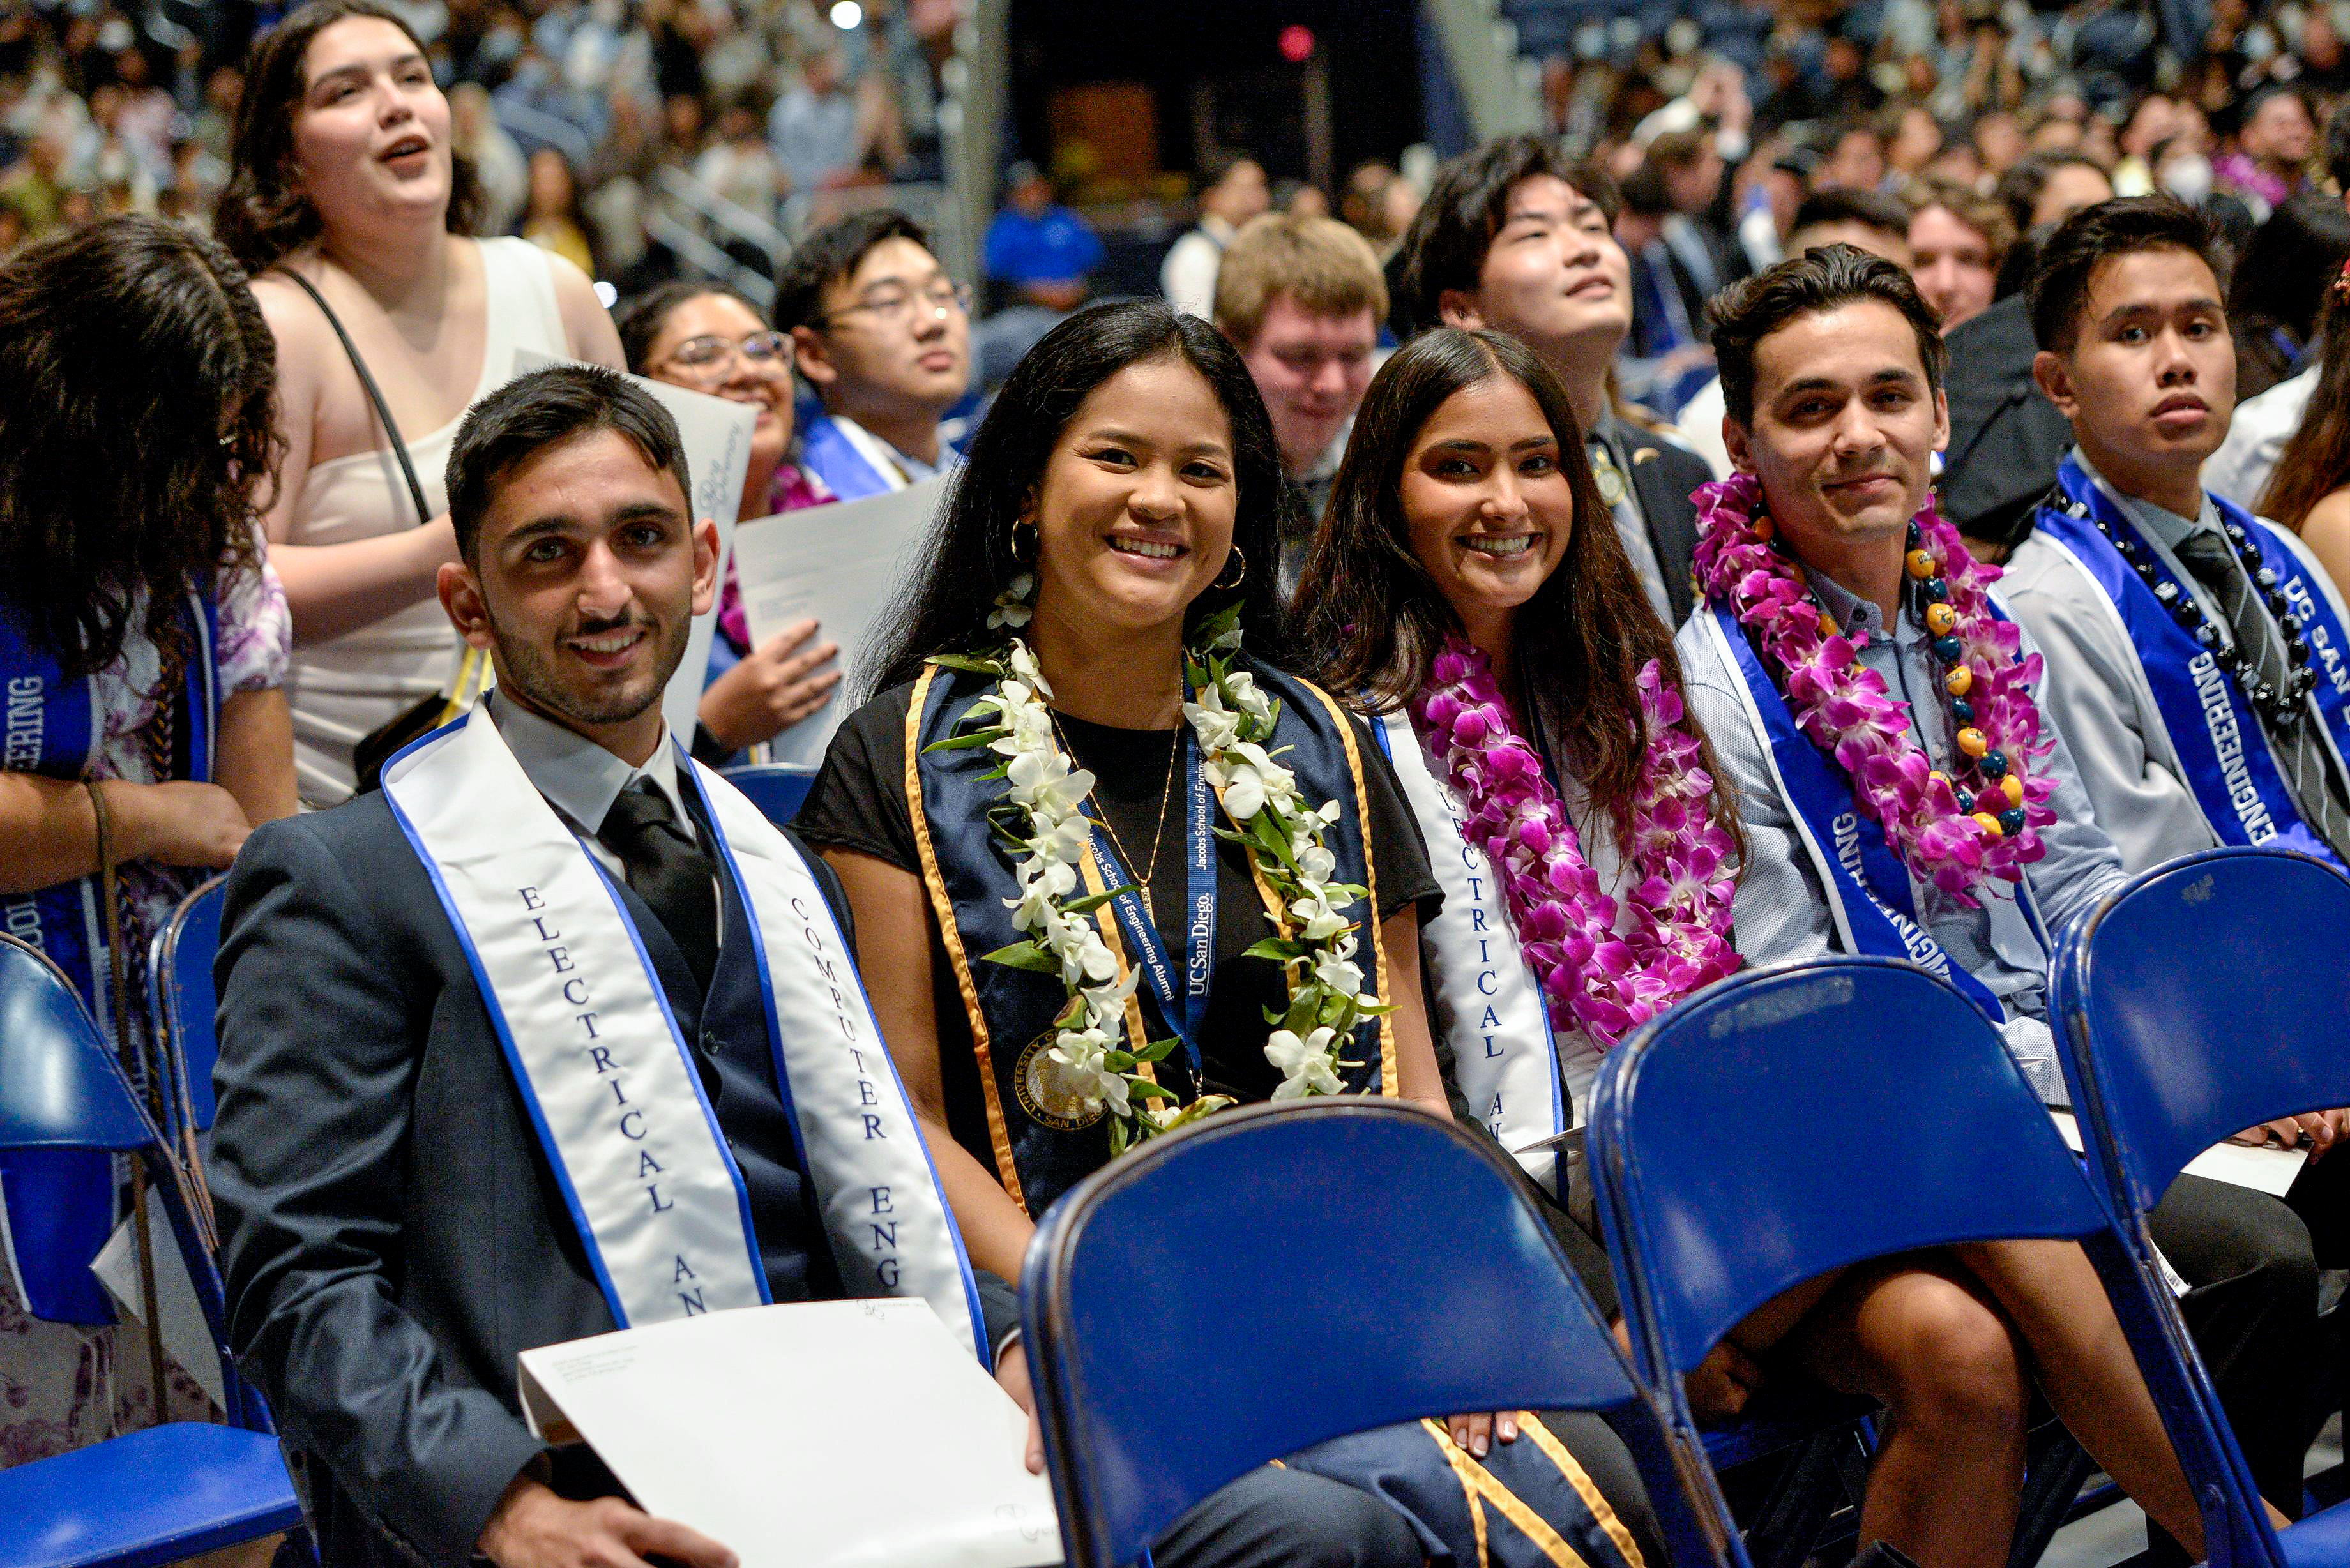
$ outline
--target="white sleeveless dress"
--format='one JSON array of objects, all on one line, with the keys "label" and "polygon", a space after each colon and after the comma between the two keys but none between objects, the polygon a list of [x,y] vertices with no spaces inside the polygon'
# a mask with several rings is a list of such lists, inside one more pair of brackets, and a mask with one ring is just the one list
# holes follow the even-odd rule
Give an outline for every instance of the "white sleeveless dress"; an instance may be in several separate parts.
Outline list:
[{"label": "white sleeveless dress", "polygon": [[[286,684],[293,722],[298,790],[304,806],[324,809],[348,798],[355,786],[353,751],[358,742],[444,686],[463,648],[435,597],[431,597],[338,639],[295,649]],[[420,524],[397,457],[387,446],[312,465],[305,477],[286,541],[295,545],[331,545],[404,531]],[[524,348],[563,358],[570,355],[546,255],[528,241],[509,237],[477,240],[484,268],[487,322],[484,362],[468,405],[513,377],[515,351]],[[445,469],[462,413],[443,427],[406,441],[431,516],[447,507]]]}]

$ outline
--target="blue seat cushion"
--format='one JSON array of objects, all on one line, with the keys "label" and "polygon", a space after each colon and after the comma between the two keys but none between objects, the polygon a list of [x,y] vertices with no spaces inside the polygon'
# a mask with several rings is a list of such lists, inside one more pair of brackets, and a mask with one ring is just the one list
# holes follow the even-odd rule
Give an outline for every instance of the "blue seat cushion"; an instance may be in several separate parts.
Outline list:
[{"label": "blue seat cushion", "polygon": [[2325,1510],[2290,1527],[2280,1537],[2287,1563],[2294,1568],[2344,1568],[2350,1563],[2350,1503],[2343,1503]]},{"label": "blue seat cushion", "polygon": [[66,1454],[0,1470],[0,1568],[144,1568],[289,1529],[302,1522],[299,1506],[275,1437],[226,1427],[172,1422]]}]

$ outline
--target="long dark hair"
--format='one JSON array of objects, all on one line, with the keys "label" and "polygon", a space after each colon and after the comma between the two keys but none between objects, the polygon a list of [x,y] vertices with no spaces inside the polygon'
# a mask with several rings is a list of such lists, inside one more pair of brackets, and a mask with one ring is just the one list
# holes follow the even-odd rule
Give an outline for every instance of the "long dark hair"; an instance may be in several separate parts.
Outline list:
[{"label": "long dark hair", "polygon": [[[213,232],[242,265],[256,275],[319,234],[321,225],[317,210],[293,176],[293,119],[307,87],[305,67],[308,46],[328,26],[354,16],[379,19],[399,27],[421,52],[425,47],[405,19],[375,0],[310,0],[260,38],[248,56],[233,140],[230,176],[215,204]],[[452,192],[445,223],[450,233],[471,234],[477,225],[481,198],[473,167],[452,147]]]},{"label": "long dark hair", "polygon": [[972,440],[932,540],[929,560],[878,639],[877,689],[911,681],[933,654],[978,652],[1003,641],[985,623],[1000,592],[1032,564],[1014,556],[1010,533],[1044,476],[1048,458],[1084,400],[1115,374],[1139,362],[1175,358],[1195,369],[1212,389],[1231,422],[1237,503],[1232,542],[1247,564],[1236,587],[1206,589],[1191,604],[1187,625],[1239,601],[1244,648],[1263,662],[1284,667],[1289,652],[1278,597],[1272,587],[1282,524],[1290,501],[1267,411],[1246,368],[1228,340],[1203,319],[1177,313],[1157,299],[1105,302],[1076,313],[1053,328],[1014,368]]},{"label": "long dark hair", "polygon": [[0,268],[0,575],[27,638],[77,678],[114,664],[130,633],[133,594],[146,592],[144,633],[162,649],[177,647],[181,596],[226,570],[258,570],[258,525],[281,448],[274,422],[275,342],[240,269],[223,246],[172,223],[121,215],[35,242]]},{"label": "long dark hair", "polygon": [[[1649,738],[1636,680],[1651,659],[1676,690],[1683,683],[1671,633],[1658,618],[1618,538],[1590,468],[1581,431],[1563,387],[1528,348],[1505,335],[1440,327],[1420,336],[1387,360],[1366,394],[1323,521],[1299,577],[1299,607],[1311,669],[1321,681],[1381,712],[1398,709],[1428,682],[1435,655],[1447,636],[1461,629],[1458,617],[1414,552],[1401,502],[1401,480],[1415,441],[1441,405],[1461,390],[1503,376],[1527,389],[1552,429],[1573,497],[1574,522],[1561,563],[1514,618],[1516,649],[1530,720],[1556,740],[1592,802],[1610,814],[1621,834]],[[1717,788],[1709,810],[1733,836],[1742,836],[1730,793]],[[1710,746],[1700,733],[1701,764],[1717,777]]]},{"label": "long dark hair", "polygon": [[2318,325],[2324,342],[2315,383],[2297,429],[2282,452],[2265,493],[2261,497],[2255,511],[2298,534],[2310,511],[2328,494],[2350,482],[2350,298],[2338,282],[2329,292]]}]

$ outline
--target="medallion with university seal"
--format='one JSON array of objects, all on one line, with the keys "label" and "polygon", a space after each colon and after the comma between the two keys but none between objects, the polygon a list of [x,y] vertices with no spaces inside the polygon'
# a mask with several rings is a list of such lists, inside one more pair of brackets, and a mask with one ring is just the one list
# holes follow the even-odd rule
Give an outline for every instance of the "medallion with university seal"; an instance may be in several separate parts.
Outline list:
[{"label": "medallion with university seal", "polygon": [[1055,1081],[1046,1056],[1056,1042],[1058,1027],[1048,1028],[1027,1045],[1017,1059],[1014,1078],[1015,1096],[1021,1107],[1035,1123],[1064,1131],[1081,1130],[1103,1119],[1107,1113],[1107,1104],[1097,1101],[1089,1112],[1083,1098]]}]

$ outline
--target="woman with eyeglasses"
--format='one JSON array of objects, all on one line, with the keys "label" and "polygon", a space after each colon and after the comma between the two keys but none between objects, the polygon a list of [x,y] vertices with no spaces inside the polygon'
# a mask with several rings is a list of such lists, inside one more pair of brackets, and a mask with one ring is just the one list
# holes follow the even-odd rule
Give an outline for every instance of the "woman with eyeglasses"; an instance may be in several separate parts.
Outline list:
[{"label": "woman with eyeglasses", "polygon": [[[624,309],[618,324],[629,367],[637,374],[758,408],[739,518],[743,522],[823,504],[837,499],[822,481],[791,459],[795,428],[793,343],[788,335],[774,331],[749,299],[723,286],[696,280],[662,284]],[[820,628],[814,618],[800,620],[754,649],[732,562],[722,590],[709,680],[699,707],[701,725],[715,750],[728,756],[764,742],[820,708],[841,678],[836,643],[816,640]]]},{"label": "woman with eyeglasses", "polygon": [[586,275],[523,238],[470,238],[476,193],[470,166],[453,153],[450,106],[410,25],[377,0],[310,0],[259,39],[247,60],[230,172],[214,216],[214,232],[246,271],[278,347],[277,421],[286,461],[266,519],[272,556],[294,613],[295,652],[288,682],[301,796],[312,807],[336,805],[362,784],[365,772],[445,712],[444,696],[473,691],[480,673],[432,596],[439,566],[458,558],[444,492],[445,462],[465,408],[514,374],[518,349],[620,367],[619,344]]}]

